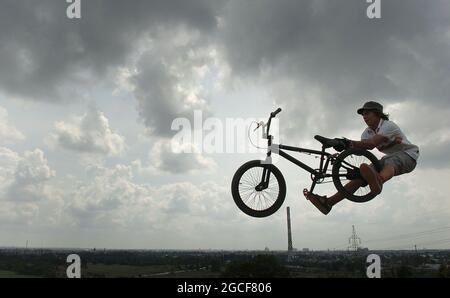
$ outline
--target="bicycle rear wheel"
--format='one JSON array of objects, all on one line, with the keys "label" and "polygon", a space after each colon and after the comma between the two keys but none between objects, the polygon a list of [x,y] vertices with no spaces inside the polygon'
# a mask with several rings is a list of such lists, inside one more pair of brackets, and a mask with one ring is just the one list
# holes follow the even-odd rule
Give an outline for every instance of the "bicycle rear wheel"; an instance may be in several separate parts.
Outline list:
[{"label": "bicycle rear wheel", "polygon": [[[232,180],[231,189],[234,201],[239,209],[246,214],[253,217],[266,217],[271,215],[277,211],[282,205],[285,199],[286,193],[286,184],[283,176],[277,167],[271,164],[264,164],[259,160],[254,160],[246,163],[237,170]],[[267,188],[261,190],[257,190],[259,184],[260,185],[263,180],[263,173],[265,169],[269,171],[269,175]]]},{"label": "bicycle rear wheel", "polygon": [[[362,163],[371,164],[374,166],[377,172],[381,172],[381,165],[379,161],[371,152],[362,149],[352,148],[341,153],[334,162],[332,170],[332,174],[333,182],[337,190],[349,200],[355,202],[361,203],[369,201],[375,197],[371,192],[370,188],[361,176],[359,168]],[[353,193],[346,189],[344,186],[351,181],[356,179],[360,179],[365,183]]]}]

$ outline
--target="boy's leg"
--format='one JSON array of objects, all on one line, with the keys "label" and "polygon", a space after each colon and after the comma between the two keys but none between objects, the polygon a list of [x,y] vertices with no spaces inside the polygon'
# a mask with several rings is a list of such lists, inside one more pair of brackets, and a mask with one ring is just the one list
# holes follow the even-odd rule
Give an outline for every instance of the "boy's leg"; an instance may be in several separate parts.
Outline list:
[{"label": "boy's leg", "polygon": [[[347,191],[351,193],[353,193],[360,187],[364,184],[364,181],[360,179],[356,179],[351,181],[344,186]],[[328,201],[327,201],[330,206],[332,206],[346,198],[342,194],[338,192],[332,196],[328,198]]]},{"label": "boy's leg", "polygon": [[[398,175],[411,172],[417,164],[415,160],[412,162],[409,157],[402,156],[403,159],[406,159],[407,163],[405,163],[404,167],[400,169],[393,163],[385,161],[389,158],[383,157],[380,161],[382,166],[382,170],[377,174],[375,170],[382,188],[382,184],[389,180],[397,174]],[[351,181],[344,186],[348,192],[353,193],[360,187],[367,182],[361,179],[357,179]],[[330,208],[342,200],[346,197],[338,192],[329,198],[323,197]],[[307,199],[311,199],[316,195],[309,193],[305,188],[304,194]],[[366,163],[364,166],[368,166]]]},{"label": "boy's leg", "polygon": [[369,165],[365,163],[364,163],[360,165],[360,172],[362,177],[368,184],[370,188],[372,194],[377,195],[381,193],[383,186],[383,180],[379,173],[378,173],[372,165]]},{"label": "boy's leg", "polygon": [[[344,186],[348,192],[353,193],[360,187],[364,184],[364,181],[360,179],[356,179],[351,181]],[[329,206],[332,206],[346,198],[340,193],[338,192],[328,198],[326,198],[326,201]],[[310,193],[305,189],[304,192],[305,197],[309,200],[313,199],[314,194]]]},{"label": "boy's leg", "polygon": [[[387,181],[393,177],[395,173],[395,169],[393,165],[387,164],[382,170],[379,174],[383,182],[383,183]],[[366,182],[361,179],[357,179],[351,181],[344,186],[348,192],[353,193],[365,183]],[[327,199],[327,203],[331,206],[333,206],[338,203],[344,199],[345,199],[345,196],[338,192],[332,196],[328,198]]]},{"label": "boy's leg", "polygon": [[[383,168],[379,173],[379,175],[382,181],[381,182],[383,183],[391,179],[395,174],[395,167],[391,164],[386,164]],[[353,180],[346,185],[345,184],[345,188],[351,193],[354,193],[358,188],[364,184],[363,180],[357,179],[359,180]],[[338,192],[334,195],[332,197],[328,198],[328,202],[331,206],[339,202],[343,199],[346,198]]]}]

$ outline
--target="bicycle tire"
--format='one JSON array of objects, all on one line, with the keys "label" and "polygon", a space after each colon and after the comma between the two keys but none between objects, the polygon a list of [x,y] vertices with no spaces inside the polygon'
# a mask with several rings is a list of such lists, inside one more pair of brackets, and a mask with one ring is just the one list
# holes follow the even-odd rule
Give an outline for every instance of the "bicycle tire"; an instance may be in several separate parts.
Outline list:
[{"label": "bicycle tire", "polygon": [[[364,157],[373,164],[377,172],[381,172],[381,165],[379,160],[372,153],[368,151],[363,149],[352,148],[342,152],[338,156],[334,162],[332,170],[332,176],[333,182],[338,192],[342,194],[347,199],[354,202],[361,203],[367,202],[373,199],[376,196],[369,192],[365,194],[360,195],[356,195],[348,191],[344,186],[341,179],[342,175],[341,173],[341,169],[348,169],[344,167],[343,168],[343,164],[350,164],[345,160],[349,157],[354,156]],[[356,168],[352,172],[348,171],[347,172],[348,175],[352,174],[353,176],[351,180],[361,178],[359,171],[359,165],[352,165]],[[367,184],[364,186],[368,188]]]},{"label": "bicycle tire", "polygon": [[[285,199],[286,193],[286,182],[280,170],[275,166],[271,164],[265,164],[260,160],[252,160],[242,165],[234,174],[231,185],[231,190],[234,202],[241,211],[250,216],[260,218],[269,216],[276,212],[282,205]],[[260,209],[250,206],[245,202],[245,198],[242,197],[242,187],[243,183],[242,179],[246,173],[252,173],[248,171],[254,170],[254,172],[265,168],[269,169],[270,173],[269,180],[269,185],[277,186],[277,192],[276,199],[266,208]],[[255,184],[261,181],[256,178],[251,181]],[[277,182],[270,182],[272,179]],[[250,189],[246,191],[253,191]],[[267,202],[266,198],[263,199]]]}]

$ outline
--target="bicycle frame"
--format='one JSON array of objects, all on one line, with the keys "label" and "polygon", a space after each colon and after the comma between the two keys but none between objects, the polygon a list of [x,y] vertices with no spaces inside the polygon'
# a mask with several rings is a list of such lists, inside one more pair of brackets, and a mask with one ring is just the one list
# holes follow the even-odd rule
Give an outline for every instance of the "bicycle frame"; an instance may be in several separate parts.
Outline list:
[{"label": "bicycle frame", "polygon": [[[323,146],[321,151],[298,147],[290,146],[279,144],[272,144],[272,138],[274,137],[269,134],[271,122],[271,119],[282,109],[279,109],[273,113],[272,112],[267,125],[267,131],[266,133],[268,141],[268,145],[267,160],[270,164],[271,156],[272,152],[276,153],[310,173],[311,173],[313,181],[309,192],[313,192],[316,185],[321,179],[332,177],[332,175],[327,173],[328,166],[334,159],[333,155],[325,151],[325,146]],[[320,162],[319,169],[314,169],[297,159],[282,150],[292,151],[309,154],[320,155]],[[263,170],[261,183],[254,188],[259,191],[264,189],[268,187],[269,181],[270,171],[268,167],[265,167]]]},{"label": "bicycle frame", "polygon": [[[323,179],[332,177],[332,173],[327,173],[328,167],[334,159],[333,155],[325,151],[325,147],[322,147],[322,151],[308,149],[306,148],[296,147],[279,144],[279,145],[276,144],[271,146],[277,148],[276,150],[270,149],[267,154],[270,156],[271,152],[277,153],[282,157],[286,159],[303,169],[310,173],[313,181],[311,186],[309,192],[313,192],[316,185],[319,181]],[[320,156],[320,163],[318,169],[314,169],[304,163],[298,159],[290,155],[282,150],[280,149],[302,153],[312,154]]]}]

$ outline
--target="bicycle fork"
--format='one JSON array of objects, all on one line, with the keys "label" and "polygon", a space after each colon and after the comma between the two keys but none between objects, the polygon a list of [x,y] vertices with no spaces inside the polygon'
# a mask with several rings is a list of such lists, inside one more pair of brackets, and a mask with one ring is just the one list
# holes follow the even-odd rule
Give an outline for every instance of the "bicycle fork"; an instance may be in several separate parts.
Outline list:
[{"label": "bicycle fork", "polygon": [[255,190],[260,191],[261,191],[268,188],[269,183],[270,171],[269,167],[265,166],[263,170],[262,177],[261,176],[261,181],[255,188]]},{"label": "bicycle fork", "polygon": [[272,136],[268,136],[268,149],[267,156],[265,161],[263,161],[263,171],[261,179],[261,181],[255,188],[256,191],[261,191],[268,188],[269,183],[270,171],[269,167],[268,165],[272,164],[271,151],[272,140]]}]

